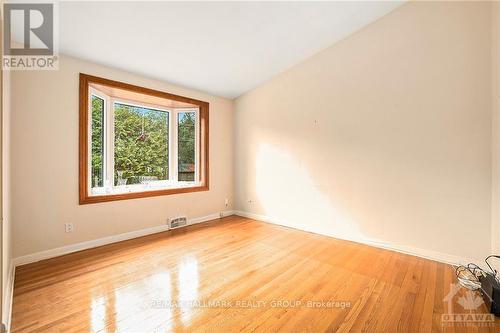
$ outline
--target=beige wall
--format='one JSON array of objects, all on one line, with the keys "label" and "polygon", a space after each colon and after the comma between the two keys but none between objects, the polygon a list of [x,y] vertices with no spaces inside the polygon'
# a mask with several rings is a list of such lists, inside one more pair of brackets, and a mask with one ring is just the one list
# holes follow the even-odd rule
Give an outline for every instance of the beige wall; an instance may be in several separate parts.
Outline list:
[{"label": "beige wall", "polygon": [[[496,6],[496,26],[491,25],[491,3],[428,2],[407,4],[355,34],[237,99],[233,133],[233,102],[69,57],[62,56],[59,71],[13,73],[10,151],[12,170],[3,170],[11,175],[12,192],[10,217],[15,239],[12,252],[15,257],[89,240],[164,224],[167,217],[184,214],[190,217],[200,217],[232,208],[234,186],[238,210],[266,216],[289,226],[349,239],[375,241],[401,248],[418,249],[464,258],[479,259],[490,252],[489,231],[500,229],[495,208],[495,189],[500,189],[500,179],[495,172],[496,144],[500,148],[500,112],[498,98],[493,98],[493,151],[491,141],[491,82],[498,93],[498,59],[498,34],[492,33],[499,25],[498,2]],[[83,72],[210,101],[211,190],[206,192],[79,206],[78,201],[78,72]],[[75,223],[75,232],[64,233],[65,222]],[[493,206],[491,202],[491,150],[493,154]],[[230,198],[230,207],[224,208],[224,198]],[[491,40],[497,40],[496,49],[491,49]],[[500,250],[498,238],[491,243]],[[235,179],[233,184],[233,150]]]},{"label": "beige wall", "polygon": [[[17,257],[80,242],[166,224],[167,217],[186,215],[190,218],[202,217],[232,208],[233,186],[233,141],[232,137],[233,111],[233,101],[185,89],[61,55],[59,71],[20,71],[12,73],[12,136],[11,147],[12,163],[15,167],[11,169],[13,230],[14,234],[13,255]],[[95,75],[203,100],[210,103],[210,191],[79,206],[78,201],[78,72]],[[64,225],[67,221],[75,224],[74,233],[64,233]],[[231,206],[224,208],[224,198],[229,198]]]},{"label": "beige wall", "polygon": [[302,229],[353,240],[373,242],[442,259],[470,258],[477,261],[490,252],[491,142],[491,52],[490,3],[440,2],[407,3],[369,26],[237,99],[235,107],[235,181],[236,209],[269,218],[275,222]]},{"label": "beige wall", "polygon": [[[2,152],[2,240],[2,266],[3,296],[3,302],[11,302],[11,291],[12,283],[11,279],[12,251],[12,238],[11,215],[11,185],[10,172],[11,168],[10,125],[11,112],[10,99],[11,94],[10,83],[11,72],[5,70],[2,74]],[[2,309],[2,322],[7,324],[10,320],[8,317],[10,309],[10,304],[4,303]]]},{"label": "beige wall", "polygon": [[492,160],[493,164],[492,181],[492,253],[500,253],[500,2],[493,2],[492,7],[492,106],[493,110],[492,115]]},{"label": "beige wall", "polygon": [[[11,112],[10,99],[11,93],[10,72],[1,70],[1,111],[0,115],[1,119],[1,187],[1,239],[2,269],[2,288],[1,317],[2,323],[10,325],[10,313],[12,294],[12,267],[12,240],[10,200],[11,196],[10,187],[10,161],[10,116]],[[3,42],[3,34],[0,38],[0,43],[4,43]],[[3,28],[3,16],[0,23]],[[3,44],[0,47],[3,53]],[[1,6],[4,1],[0,1]]]}]

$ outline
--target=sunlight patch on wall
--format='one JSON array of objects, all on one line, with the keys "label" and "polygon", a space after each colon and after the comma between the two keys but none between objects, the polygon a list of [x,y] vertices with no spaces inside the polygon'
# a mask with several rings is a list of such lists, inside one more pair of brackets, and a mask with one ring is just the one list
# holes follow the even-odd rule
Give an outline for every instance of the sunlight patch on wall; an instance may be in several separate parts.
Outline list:
[{"label": "sunlight patch on wall", "polygon": [[256,186],[257,204],[261,206],[264,215],[280,220],[283,225],[323,234],[351,239],[356,237],[360,232],[356,223],[331,200],[328,187],[323,187],[315,182],[304,165],[287,151],[279,147],[262,142],[258,147],[256,157]]}]

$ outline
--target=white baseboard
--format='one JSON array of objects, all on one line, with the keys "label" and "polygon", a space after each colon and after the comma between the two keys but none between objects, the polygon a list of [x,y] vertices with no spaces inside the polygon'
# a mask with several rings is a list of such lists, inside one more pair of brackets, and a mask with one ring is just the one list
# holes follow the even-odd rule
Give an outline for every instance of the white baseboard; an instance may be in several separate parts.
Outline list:
[{"label": "white baseboard", "polygon": [[394,244],[378,240],[358,237],[345,237],[344,235],[326,234],[317,232],[314,230],[301,229],[288,225],[282,221],[271,217],[252,213],[243,211],[239,211],[235,210],[233,214],[240,216],[245,217],[264,222],[278,225],[299,230],[318,234],[363,244],[375,247],[411,255],[444,263],[452,265],[457,265],[466,264],[470,262],[475,262],[480,264],[483,261],[476,258],[467,259],[469,258],[464,258],[454,255],[418,248],[398,244]]},{"label": "white baseboard", "polygon": [[[189,219],[188,224],[189,225],[200,223],[208,221],[217,219],[223,217],[228,217],[226,216],[234,215],[234,211],[233,210],[229,210],[227,211],[223,211],[220,213],[216,213],[201,217]],[[222,216],[221,215],[222,212]]]},{"label": "white baseboard", "polygon": [[9,265],[9,269],[5,288],[4,289],[4,300],[3,307],[2,311],[6,318],[2,318],[2,322],[5,324],[7,332],[10,332],[12,312],[13,293],[14,285],[15,271],[15,267],[12,260]]},{"label": "white baseboard", "polygon": [[[161,232],[168,231],[169,228],[167,224],[134,231],[110,236],[88,241],[78,243],[35,253],[15,258],[12,261],[14,266],[18,266],[71,253],[101,246],[113,243],[153,234]],[[188,219],[188,225],[191,225],[217,219],[221,217],[221,213],[216,213],[205,216]],[[231,211],[223,211],[222,214],[224,217],[229,216],[234,214],[234,211],[230,210]]]}]

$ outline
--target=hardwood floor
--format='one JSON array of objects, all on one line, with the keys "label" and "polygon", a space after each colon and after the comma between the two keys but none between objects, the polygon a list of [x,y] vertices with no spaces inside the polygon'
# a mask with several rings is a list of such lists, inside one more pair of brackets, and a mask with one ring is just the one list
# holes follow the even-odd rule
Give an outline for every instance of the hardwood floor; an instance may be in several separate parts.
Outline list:
[{"label": "hardwood floor", "polygon": [[[491,332],[500,331],[500,321],[447,324],[442,320],[456,317],[442,315],[451,311],[444,299],[455,281],[453,267],[444,264],[407,255],[246,219],[234,216],[172,232],[167,232],[109,245],[23,266],[16,269],[13,307],[12,332],[167,332],[171,331],[214,332],[334,331],[343,332]],[[453,313],[485,313],[484,304],[477,311],[465,310],[459,303],[476,299],[461,288],[451,302]],[[490,317],[469,315],[467,320]]]}]

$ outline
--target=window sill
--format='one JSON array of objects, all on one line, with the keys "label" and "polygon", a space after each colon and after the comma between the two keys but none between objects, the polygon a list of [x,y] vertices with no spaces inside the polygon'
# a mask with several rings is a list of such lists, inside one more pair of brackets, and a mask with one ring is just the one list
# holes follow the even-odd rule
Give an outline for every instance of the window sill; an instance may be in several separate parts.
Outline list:
[{"label": "window sill", "polygon": [[109,189],[101,188],[97,189],[95,188],[90,191],[88,195],[80,199],[80,204],[89,204],[138,198],[142,198],[175,194],[203,191],[209,190],[208,186],[198,182],[179,182],[177,183],[171,183],[167,185],[164,184],[160,186],[151,184],[145,185],[136,185],[118,186]]},{"label": "window sill", "polygon": [[157,184],[153,183],[129,185],[109,187],[93,188],[90,191],[90,195],[93,196],[118,194],[133,193],[161,190],[173,189],[188,188],[197,187],[201,186],[201,182],[164,182]]}]

